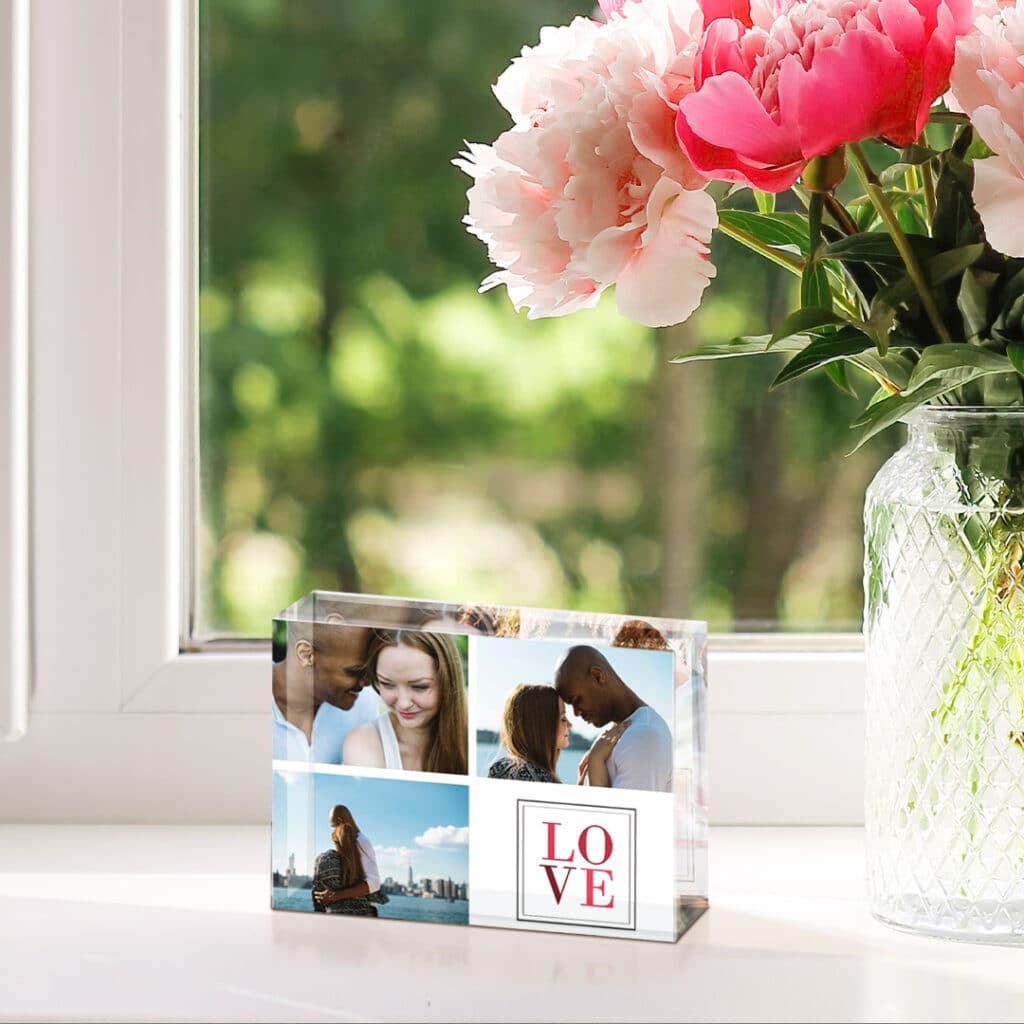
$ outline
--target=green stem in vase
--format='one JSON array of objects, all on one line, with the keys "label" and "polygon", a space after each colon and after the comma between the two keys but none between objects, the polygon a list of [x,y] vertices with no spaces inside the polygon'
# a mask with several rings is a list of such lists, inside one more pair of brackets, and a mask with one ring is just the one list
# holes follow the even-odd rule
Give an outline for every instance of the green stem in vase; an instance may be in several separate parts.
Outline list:
[{"label": "green stem in vase", "polygon": [[[919,775],[917,795],[923,805],[937,806],[936,777],[957,763],[956,749],[967,740],[964,784],[968,785],[972,799],[977,797],[985,771],[985,751],[983,742],[992,714],[999,714],[1001,702],[1008,715],[1016,715],[1019,724],[1008,733],[1007,741],[1023,753],[1020,724],[1024,719],[1024,603],[1021,596],[1022,570],[1020,533],[1013,530],[1004,532],[997,525],[978,572],[984,588],[981,608],[956,668],[944,686],[938,706],[932,713],[942,731],[932,748],[928,771]],[[978,823],[973,813],[965,822],[968,842],[960,857],[966,860],[975,842]],[[992,682],[1009,684],[1009,701],[1003,702]],[[907,811],[914,814],[916,801],[910,801]]]},{"label": "green stem in vase", "polygon": [[922,269],[899,222],[897,217],[868,161],[860,143],[849,143],[849,150],[868,196],[887,229],[902,259],[908,275],[920,299],[925,312],[940,342],[951,345],[952,339],[937,307]]},{"label": "green stem in vase", "polygon": [[[950,784],[963,787],[970,796],[962,823],[965,845],[959,852],[963,859],[971,855],[979,841],[979,822],[971,811],[1002,760],[1024,756],[1024,443],[1014,428],[996,429],[968,425],[946,429],[943,443],[948,444],[958,492],[954,504],[959,510],[948,517],[936,537],[937,543],[959,545],[965,557],[960,567],[950,565],[948,582],[936,584],[949,587],[950,622],[965,621],[956,661],[943,671],[930,713],[933,724],[925,749],[918,747],[908,762],[912,784],[904,809],[908,815],[920,814],[920,827],[927,830],[950,793]],[[1004,737],[997,734],[995,726],[1003,721],[1009,726]],[[869,565],[878,553],[868,546]],[[1016,748],[1016,755],[1004,750],[1006,744]]]}]

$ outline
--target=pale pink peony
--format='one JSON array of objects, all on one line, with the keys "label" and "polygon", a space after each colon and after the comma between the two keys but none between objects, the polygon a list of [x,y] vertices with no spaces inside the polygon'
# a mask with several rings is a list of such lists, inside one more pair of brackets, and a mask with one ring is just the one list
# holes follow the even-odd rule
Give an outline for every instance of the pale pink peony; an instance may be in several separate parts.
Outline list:
[{"label": "pale pink peony", "polygon": [[694,0],[647,0],[627,3],[604,24],[577,17],[569,26],[543,29],[538,47],[526,48],[497,82],[494,91],[515,122],[492,146],[471,144],[456,163],[476,180],[469,190],[468,230],[486,242],[491,260],[501,269],[483,281],[482,290],[504,284],[517,309],[527,308],[530,318],[561,315],[595,305],[603,289],[615,283],[617,304],[623,315],[655,327],[683,321],[695,309],[715,269],[706,258],[717,216],[714,201],[701,191],[706,181],[694,171],[674,140],[675,106],[691,87],[693,58],[703,19]]},{"label": "pale pink peony", "polygon": [[1020,212],[1024,207],[1024,37],[1024,0],[1017,0],[1016,5],[992,6],[977,19],[975,30],[960,40],[951,77],[951,89],[957,105],[969,115],[975,128],[995,155],[975,162],[974,204],[981,218],[988,242],[997,250],[1013,257],[1024,257],[1024,235],[1020,228]]},{"label": "pale pink peony", "polygon": [[709,177],[748,185],[776,193],[791,187],[810,160],[849,142],[880,136],[902,145],[914,141],[926,123],[932,103],[946,90],[957,36],[971,28],[971,0],[753,0],[749,18],[723,16],[731,5],[720,0],[707,0],[709,24],[695,61],[694,92],[680,102],[676,125],[679,142],[696,168]]}]

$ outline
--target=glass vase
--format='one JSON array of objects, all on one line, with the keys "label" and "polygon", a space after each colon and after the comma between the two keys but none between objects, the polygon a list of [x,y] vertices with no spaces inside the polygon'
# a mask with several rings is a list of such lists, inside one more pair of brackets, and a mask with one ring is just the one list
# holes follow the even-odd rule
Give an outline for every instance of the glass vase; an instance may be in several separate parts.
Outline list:
[{"label": "glass vase", "polygon": [[873,915],[894,926],[956,939],[1024,944],[1024,414],[1022,409],[923,407],[907,417],[908,441],[881,469],[868,489],[865,512],[866,778],[865,802],[868,891]]}]

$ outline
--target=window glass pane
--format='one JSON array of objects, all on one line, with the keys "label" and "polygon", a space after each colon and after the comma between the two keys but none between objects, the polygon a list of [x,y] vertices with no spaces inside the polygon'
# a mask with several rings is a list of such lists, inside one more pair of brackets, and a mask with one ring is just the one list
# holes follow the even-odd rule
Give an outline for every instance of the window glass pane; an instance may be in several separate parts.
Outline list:
[{"label": "window glass pane", "polygon": [[864,487],[894,441],[886,437],[847,459],[854,402],[821,378],[767,393],[778,366],[771,359],[677,366],[666,361],[698,340],[762,332],[786,310],[792,282],[721,237],[712,256],[720,271],[699,312],[680,328],[652,332],[618,317],[611,295],[594,311],[532,323],[514,312],[503,290],[480,295],[476,286],[490,271],[482,245],[462,227],[468,179],[450,163],[467,140],[490,142],[509,125],[489,86],[523,45],[536,43],[539,27],[593,12],[591,3],[568,0],[448,0],[443,6],[400,0],[200,0],[200,633],[268,634],[271,614],[313,587],[446,599],[503,602],[708,618],[715,629],[847,630],[860,623],[861,510]]}]

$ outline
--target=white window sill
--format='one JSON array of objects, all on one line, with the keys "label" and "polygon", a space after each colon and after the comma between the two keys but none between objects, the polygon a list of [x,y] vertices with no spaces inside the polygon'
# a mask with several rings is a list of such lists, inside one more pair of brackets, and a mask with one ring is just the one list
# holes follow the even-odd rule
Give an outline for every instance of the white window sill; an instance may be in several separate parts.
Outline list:
[{"label": "white window sill", "polygon": [[714,828],[711,843],[711,909],[677,945],[413,923],[332,918],[268,910],[268,828],[7,826],[0,828],[0,897],[5,913],[0,945],[5,980],[0,1019],[267,1020],[470,1019],[761,1020],[998,1020],[1018,1017],[1024,989],[1019,950],[938,942],[893,932],[871,920],[862,895],[862,834],[860,829]]},{"label": "white window sill", "polygon": [[[39,700],[28,735],[19,743],[0,746],[0,777],[19,778],[19,786],[0,787],[0,821],[147,824],[175,822],[252,825],[265,821],[270,798],[270,733],[269,660],[266,654],[202,654],[175,656],[159,666],[142,687],[118,708],[75,707],[74,713]],[[718,825],[855,825],[863,822],[863,654],[749,653],[712,651],[709,656],[708,714],[711,821]]]}]

